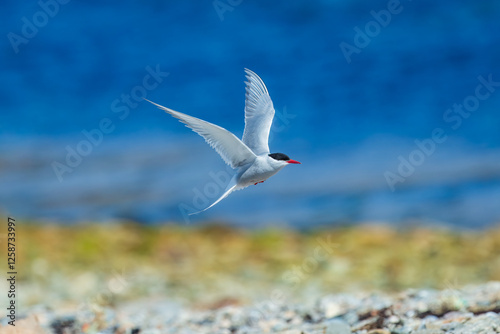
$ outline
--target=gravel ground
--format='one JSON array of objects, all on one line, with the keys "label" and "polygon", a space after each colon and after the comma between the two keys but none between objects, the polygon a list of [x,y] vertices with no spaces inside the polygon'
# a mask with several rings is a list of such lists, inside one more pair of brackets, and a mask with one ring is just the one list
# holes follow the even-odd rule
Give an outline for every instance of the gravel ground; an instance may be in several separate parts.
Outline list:
[{"label": "gravel ground", "polygon": [[278,295],[273,299],[250,305],[232,305],[230,300],[211,310],[201,310],[183,307],[165,298],[147,299],[122,304],[115,307],[99,307],[92,309],[87,307],[77,310],[54,310],[41,306],[32,307],[23,319],[18,320],[15,329],[7,324],[7,319],[2,319],[2,333],[118,333],[122,334],[199,333],[283,333],[291,334],[312,333],[339,334],[349,333],[364,334],[436,334],[440,333],[467,334],[479,333],[490,334],[500,333],[500,282],[491,282],[483,285],[468,286],[458,290],[452,289],[438,291],[432,290],[410,290],[397,294],[375,293],[344,294],[328,295],[317,300],[303,303],[291,303],[279,300]]},{"label": "gravel ground", "polygon": [[[52,333],[63,334],[86,333],[132,334],[189,333],[356,333],[362,334],[500,333],[500,227],[482,231],[459,231],[418,227],[398,230],[385,225],[372,225],[332,228],[303,232],[281,229],[247,231],[221,226],[182,227],[168,224],[149,227],[129,223],[104,225],[86,224],[71,226],[25,224],[19,226],[19,275],[16,287],[17,318],[15,327],[10,326],[0,307],[0,333]],[[6,281],[0,281],[0,290],[7,291]]]}]

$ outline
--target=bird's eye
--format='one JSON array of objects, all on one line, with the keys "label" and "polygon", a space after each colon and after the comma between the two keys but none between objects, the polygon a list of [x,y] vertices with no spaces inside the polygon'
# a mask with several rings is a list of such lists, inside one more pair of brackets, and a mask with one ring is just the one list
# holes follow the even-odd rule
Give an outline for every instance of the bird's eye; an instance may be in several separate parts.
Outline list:
[{"label": "bird's eye", "polygon": [[273,154],[269,154],[269,156],[276,160],[280,160],[285,161],[291,160],[290,159],[286,154],[280,153],[271,153]]}]

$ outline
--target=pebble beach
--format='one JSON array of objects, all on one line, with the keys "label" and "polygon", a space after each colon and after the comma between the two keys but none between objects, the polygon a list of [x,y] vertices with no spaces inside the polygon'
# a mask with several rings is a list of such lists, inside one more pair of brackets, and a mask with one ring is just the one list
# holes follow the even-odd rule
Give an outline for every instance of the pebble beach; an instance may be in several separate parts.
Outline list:
[{"label": "pebble beach", "polygon": [[107,225],[83,224],[71,227],[54,225],[41,226],[28,224],[19,228],[18,234],[23,236],[19,248],[20,267],[18,309],[15,327],[8,325],[9,318],[2,315],[0,332],[5,333],[114,333],[126,334],[149,333],[350,333],[365,334],[420,333],[500,333],[500,230],[496,228],[476,232],[420,227],[402,230],[386,225],[367,224],[310,231],[296,231],[283,229],[243,230],[217,225],[186,228],[171,224],[149,227],[126,223]]},{"label": "pebble beach", "polygon": [[469,286],[459,290],[410,290],[396,294],[366,293],[329,295],[305,304],[294,304],[270,301],[244,306],[225,305],[213,310],[196,310],[183,308],[165,299],[142,300],[124,304],[115,308],[103,307],[98,310],[80,309],[78,313],[70,313],[63,316],[56,311],[45,308],[34,308],[26,319],[20,320],[17,329],[3,328],[4,333],[146,333],[150,334],[171,333],[214,333],[229,334],[233,333],[342,334],[432,334],[445,333],[460,334],[487,333],[491,334],[500,333],[500,282],[493,282],[477,286]]}]

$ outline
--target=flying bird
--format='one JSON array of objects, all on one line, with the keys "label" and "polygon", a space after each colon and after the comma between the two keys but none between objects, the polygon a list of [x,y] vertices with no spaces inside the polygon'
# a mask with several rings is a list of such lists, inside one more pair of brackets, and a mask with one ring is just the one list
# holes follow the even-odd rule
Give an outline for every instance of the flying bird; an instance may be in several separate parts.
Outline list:
[{"label": "flying bird", "polygon": [[269,93],[262,79],[255,73],[249,69],[245,69],[247,81],[246,86],[245,115],[245,127],[242,139],[238,139],[234,134],[221,127],[203,120],[178,112],[145,99],[149,102],[173,116],[204,138],[207,143],[213,148],[229,166],[236,170],[222,196],[205,209],[191,214],[196,214],[204,211],[214,206],[233,192],[263,182],[289,164],[300,164],[300,162],[291,159],[284,153],[270,153],[268,139],[275,111]]}]

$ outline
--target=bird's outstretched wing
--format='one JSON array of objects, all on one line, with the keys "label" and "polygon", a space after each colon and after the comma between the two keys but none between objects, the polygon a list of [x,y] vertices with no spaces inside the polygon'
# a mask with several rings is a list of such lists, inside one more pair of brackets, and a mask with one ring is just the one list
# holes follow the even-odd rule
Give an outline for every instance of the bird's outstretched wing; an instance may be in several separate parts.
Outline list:
[{"label": "bird's outstretched wing", "polygon": [[194,131],[204,138],[207,143],[213,148],[215,149],[225,162],[233,168],[236,168],[242,166],[255,160],[256,156],[249,147],[248,147],[232,133],[221,127],[194,117],[178,112],[155,103],[146,99],[145,100],[155,105],[179,120]]},{"label": "bird's outstretched wing", "polygon": [[261,78],[251,70],[245,69],[247,81],[246,86],[245,117],[245,127],[242,141],[257,155],[266,154],[270,153],[268,143],[269,134],[275,112],[271,98],[265,85]]}]

